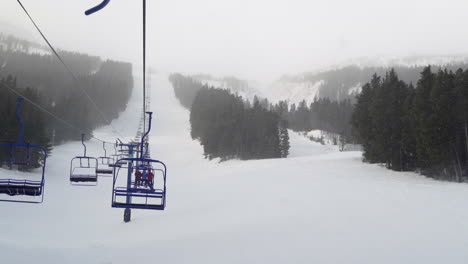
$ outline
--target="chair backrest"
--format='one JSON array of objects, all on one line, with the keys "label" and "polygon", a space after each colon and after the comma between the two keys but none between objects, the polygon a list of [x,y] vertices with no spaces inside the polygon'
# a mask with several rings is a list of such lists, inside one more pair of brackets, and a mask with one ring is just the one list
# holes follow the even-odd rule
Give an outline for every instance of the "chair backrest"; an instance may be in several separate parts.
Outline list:
[{"label": "chair backrest", "polygon": [[[11,169],[15,169],[24,172],[22,173],[15,173],[1,174],[5,176],[0,176],[0,194],[6,194],[12,197],[10,197],[0,196],[0,201],[8,202],[29,203],[42,203],[44,198],[45,171],[46,167],[47,151],[44,147],[30,144],[6,142],[7,143],[0,143],[0,158],[2,162],[0,167],[5,166]],[[21,199],[13,198],[18,196],[22,196]],[[32,172],[37,169],[41,169],[38,171]]]},{"label": "chair backrest", "polygon": [[40,173],[29,173],[21,177],[17,174],[9,174],[5,177],[0,177],[0,193],[5,193],[11,195],[18,195],[39,196],[39,200],[30,200],[24,199],[20,200],[10,199],[0,199],[0,201],[30,203],[42,203],[44,195],[43,191],[45,179],[45,173],[47,154],[47,148],[40,146],[23,142],[24,134],[24,123],[21,117],[21,105],[25,98],[19,97],[16,106],[16,117],[20,126],[18,140],[18,142],[8,142],[0,143],[0,167],[7,166],[11,169],[16,169],[22,171],[29,171],[34,169],[41,168]]}]

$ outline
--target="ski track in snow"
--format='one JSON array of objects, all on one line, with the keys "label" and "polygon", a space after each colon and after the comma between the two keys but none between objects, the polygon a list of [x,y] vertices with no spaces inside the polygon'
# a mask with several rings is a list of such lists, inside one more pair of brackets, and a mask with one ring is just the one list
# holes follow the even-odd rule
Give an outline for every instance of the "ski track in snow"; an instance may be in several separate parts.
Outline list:
[{"label": "ski track in snow", "polygon": [[[82,153],[81,142],[73,142],[56,147],[48,161],[44,204],[38,205],[0,203],[0,263],[284,263],[465,263],[468,259],[468,185],[434,181],[412,173],[400,173],[387,170],[379,166],[361,163],[361,152],[339,152],[333,147],[318,144],[291,132],[291,158],[245,161],[233,160],[221,163],[203,159],[201,146],[190,138],[189,112],[180,106],[165,75],[153,75],[152,109],[155,113],[150,143],[152,156],[168,164],[167,207],[165,211],[132,210],[132,222],[123,224],[123,210],[111,208],[111,178],[100,178],[98,187],[73,187],[68,183],[70,158]],[[134,137],[140,116],[141,95],[137,87],[127,109],[113,124],[128,138]],[[111,141],[116,140],[110,127],[104,127],[94,132],[96,136]],[[101,142],[88,141],[89,155],[102,156]],[[0,170],[3,175],[9,171]]]}]

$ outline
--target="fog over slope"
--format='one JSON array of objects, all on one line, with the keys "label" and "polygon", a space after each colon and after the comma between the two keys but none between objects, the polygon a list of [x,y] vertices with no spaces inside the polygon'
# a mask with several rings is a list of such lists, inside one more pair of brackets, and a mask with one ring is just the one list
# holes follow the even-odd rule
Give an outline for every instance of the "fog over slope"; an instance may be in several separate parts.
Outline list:
[{"label": "fog over slope", "polygon": [[[354,1],[336,0],[319,2],[306,0],[249,0],[229,1],[203,0],[197,1],[180,0],[176,1],[148,1],[148,33],[149,61],[156,69],[193,74],[204,72],[222,76],[234,75],[241,79],[259,79],[263,81],[272,81],[284,74],[294,75],[298,73],[316,70],[354,58],[380,56],[393,56],[402,57],[419,55],[464,54],[468,45],[468,34],[460,34],[460,29],[468,27],[466,13],[468,2],[460,0],[450,0],[442,2],[437,0],[393,1],[382,1],[360,0]],[[104,58],[141,63],[141,4],[134,1],[112,1],[108,7],[97,15],[87,17],[82,12],[99,2],[94,0],[72,1],[48,0],[41,1],[23,0],[24,4],[54,44],[60,48],[98,55]],[[23,28],[37,36],[32,26],[15,1],[1,1],[2,19],[15,27]]]}]

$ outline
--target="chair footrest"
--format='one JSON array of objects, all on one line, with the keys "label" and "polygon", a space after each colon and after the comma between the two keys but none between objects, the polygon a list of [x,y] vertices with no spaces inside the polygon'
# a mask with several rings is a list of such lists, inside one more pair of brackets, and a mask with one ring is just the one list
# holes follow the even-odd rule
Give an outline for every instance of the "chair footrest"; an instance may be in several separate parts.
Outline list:
[{"label": "chair footrest", "polygon": [[42,189],[41,187],[31,186],[13,186],[9,185],[11,186],[0,186],[0,193],[5,194],[12,196],[20,195],[35,196],[40,196],[42,193]]},{"label": "chair footrest", "polygon": [[164,210],[165,205],[161,204],[156,205],[152,204],[148,204],[130,203],[131,204],[126,203],[122,203],[114,202],[112,205],[112,207],[117,208],[127,208],[140,209],[159,210]]},{"label": "chair footrest", "polygon": [[99,169],[95,171],[98,173],[101,174],[113,174],[113,170],[111,169]]},{"label": "chair footrest", "polygon": [[70,181],[75,182],[96,182],[97,180],[97,176],[81,175],[73,175],[70,177]]}]

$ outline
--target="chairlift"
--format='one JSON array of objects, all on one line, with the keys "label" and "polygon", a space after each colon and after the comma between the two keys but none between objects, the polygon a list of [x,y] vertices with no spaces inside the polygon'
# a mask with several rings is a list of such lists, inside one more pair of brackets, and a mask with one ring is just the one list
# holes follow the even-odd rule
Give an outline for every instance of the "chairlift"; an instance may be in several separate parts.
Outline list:
[{"label": "chairlift", "polygon": [[[141,137],[141,142],[138,147],[133,144],[127,144],[128,149],[119,151],[122,156],[126,155],[127,157],[122,157],[114,163],[115,167],[113,177],[113,188],[112,207],[119,208],[125,208],[124,215],[124,221],[129,222],[131,218],[131,208],[142,209],[164,210],[166,205],[166,176],[167,168],[165,164],[158,160],[151,159],[149,156],[149,150],[145,151],[144,147],[147,147],[145,139],[150,133],[152,112],[146,112],[147,102],[145,102],[146,80],[146,0],[143,3],[143,101],[143,115],[149,114],[149,123],[148,130]],[[86,11],[85,14],[90,15],[102,9],[108,4],[110,0],[104,0],[101,4]],[[133,156],[136,152],[140,152],[137,156]],[[141,173],[141,178],[136,179]],[[126,164],[119,167],[118,164]],[[148,177],[151,173],[153,177]],[[146,173],[146,178],[142,177]],[[144,121],[142,126],[145,127]]]},{"label": "chairlift", "polygon": [[113,164],[113,158],[107,156],[107,151],[105,147],[105,142],[103,142],[104,156],[102,157],[98,157],[98,168],[96,169],[96,173],[102,176],[107,175],[112,175],[113,173],[113,168],[109,166]]},{"label": "chairlift", "polygon": [[[44,198],[45,171],[47,155],[47,148],[29,143],[24,143],[24,123],[21,117],[21,103],[25,99],[19,96],[16,107],[16,117],[20,125],[18,142],[0,142],[0,168],[7,168],[14,171],[5,171],[0,173],[0,201],[8,202],[29,203],[42,203]],[[39,169],[39,173],[28,171]]]},{"label": "chairlift", "polygon": [[113,163],[108,165],[110,166],[109,167],[113,168],[118,167],[122,167],[120,166],[124,164],[123,163],[119,164],[117,164],[117,161],[122,157],[118,154],[117,153],[117,145],[119,144],[115,143],[114,146],[114,154],[110,155],[113,161]]},{"label": "chairlift", "polygon": [[[112,208],[139,209],[164,210],[166,205],[166,182],[167,166],[161,161],[143,157],[144,151],[140,151],[139,157],[135,158],[124,158],[119,160],[127,163],[128,167],[114,170]],[[149,116],[149,123],[148,130],[142,138],[139,149],[144,150],[145,144],[145,139],[148,135],[151,129],[152,112],[146,112]],[[126,217],[125,221],[130,221],[130,211],[128,211],[128,217],[126,213]],[[133,153],[133,145],[128,149]]]},{"label": "chairlift", "polygon": [[118,144],[120,148],[119,153],[119,158],[115,164],[120,168],[127,168],[128,166],[128,162],[124,159],[128,158],[131,158],[138,157],[139,150],[138,149],[141,145],[138,143],[131,142],[127,144],[119,140],[121,142]]},{"label": "chairlift", "polygon": [[71,160],[70,171],[70,181],[72,185],[79,186],[96,186],[98,181],[97,173],[98,169],[98,159],[86,155],[86,146],[84,143],[84,134],[82,134],[82,144],[84,147],[84,155],[75,157]]}]

